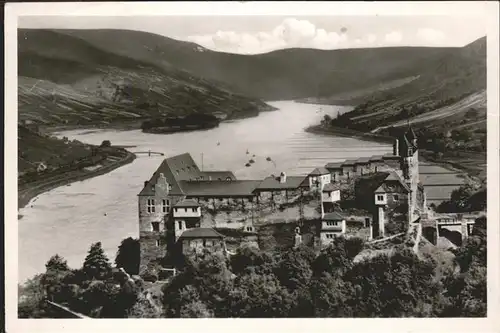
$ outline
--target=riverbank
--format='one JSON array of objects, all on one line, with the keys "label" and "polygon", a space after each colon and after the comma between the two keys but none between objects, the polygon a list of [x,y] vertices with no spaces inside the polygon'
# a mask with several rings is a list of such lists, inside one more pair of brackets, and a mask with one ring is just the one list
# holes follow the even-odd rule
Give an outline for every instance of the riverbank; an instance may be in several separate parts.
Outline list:
[{"label": "riverbank", "polygon": [[[61,125],[43,126],[39,126],[42,133],[52,133],[64,131],[81,130],[87,130],[91,131],[96,130],[111,130],[124,131],[141,129],[141,124],[149,118],[140,118],[129,120],[123,120],[119,122],[113,123],[82,124]],[[220,123],[229,122],[234,120],[238,120],[257,117],[260,113],[271,112],[279,110],[278,108],[269,105],[268,107],[261,108],[256,110],[235,112],[227,116],[227,118],[221,120]]]},{"label": "riverbank", "polygon": [[[18,209],[25,207],[32,199],[45,192],[49,191],[58,187],[71,184],[71,183],[81,181],[108,173],[120,167],[133,162],[136,157],[136,155],[124,149],[117,148],[116,154],[110,154],[104,162],[100,162],[94,166],[100,165],[100,167],[93,169],[80,169],[59,174],[52,177],[20,185],[18,189]],[[23,216],[18,216],[19,218]]]},{"label": "riverbank", "polygon": [[334,127],[325,128],[321,125],[314,125],[306,128],[305,131],[309,133],[324,135],[340,136],[347,137],[355,138],[361,140],[368,141],[372,141],[381,143],[392,144],[394,143],[394,138],[386,136],[369,133],[366,133],[344,128]]}]

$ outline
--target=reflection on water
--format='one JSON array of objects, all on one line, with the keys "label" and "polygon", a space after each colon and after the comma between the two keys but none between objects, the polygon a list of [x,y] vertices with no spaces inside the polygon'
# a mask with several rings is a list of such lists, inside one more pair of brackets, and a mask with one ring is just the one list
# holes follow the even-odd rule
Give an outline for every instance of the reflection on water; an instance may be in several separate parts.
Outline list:
[{"label": "reflection on water", "polygon": [[[390,153],[393,149],[388,145],[344,137],[322,136],[304,132],[305,127],[319,122],[326,113],[332,115],[349,110],[345,107],[321,106],[322,112],[318,112],[320,106],[286,102],[271,103],[281,110],[261,114],[257,117],[222,124],[217,128],[205,131],[177,133],[168,135],[146,134],[138,130],[130,131],[93,131],[83,130],[62,132],[57,134],[89,143],[99,144],[104,140],[109,140],[116,145],[133,145],[132,151],[161,151],[167,156],[189,152],[198,164],[206,169],[232,170],[239,179],[260,179],[271,174],[286,171],[288,175],[309,173],[314,168],[332,162],[353,158]],[[20,282],[43,270],[45,262],[56,253],[64,257],[72,267],[80,267],[92,242],[100,241],[112,261],[121,240],[129,236],[138,237],[137,195],[144,184],[165,157],[140,155],[134,162],[101,176],[54,189],[41,195],[19,212],[24,216],[19,222],[19,276]],[[256,161],[251,167],[244,167],[251,157]],[[269,156],[276,164],[266,161]]]}]

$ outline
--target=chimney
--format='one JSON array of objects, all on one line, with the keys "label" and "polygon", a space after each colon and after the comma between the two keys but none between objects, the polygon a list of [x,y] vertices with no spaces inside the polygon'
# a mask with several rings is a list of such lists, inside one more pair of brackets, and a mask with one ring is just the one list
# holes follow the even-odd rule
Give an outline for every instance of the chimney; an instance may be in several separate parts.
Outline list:
[{"label": "chimney", "polygon": [[394,156],[398,156],[399,154],[399,140],[397,139],[396,138],[393,144],[393,154]]},{"label": "chimney", "polygon": [[286,174],[285,172],[281,172],[280,177],[280,183],[286,183]]}]

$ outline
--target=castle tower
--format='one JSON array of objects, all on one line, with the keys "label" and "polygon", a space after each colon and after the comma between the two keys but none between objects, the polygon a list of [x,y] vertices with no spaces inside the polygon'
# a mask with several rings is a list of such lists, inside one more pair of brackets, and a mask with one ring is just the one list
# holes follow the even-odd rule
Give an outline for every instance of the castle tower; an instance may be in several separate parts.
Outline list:
[{"label": "castle tower", "polygon": [[170,186],[162,172],[155,181],[146,182],[143,191],[138,195],[139,215],[139,232],[141,259],[140,273],[144,272],[147,268],[149,263],[165,256],[167,250],[165,241],[166,223],[170,214],[171,201],[169,196]]},{"label": "castle tower", "polygon": [[417,136],[409,124],[405,133],[400,137],[399,151],[399,155],[401,158],[400,162],[404,180],[410,189],[411,191],[409,199],[409,222],[413,222],[416,217],[414,214],[417,207],[417,198],[419,179],[419,166],[418,153]]}]

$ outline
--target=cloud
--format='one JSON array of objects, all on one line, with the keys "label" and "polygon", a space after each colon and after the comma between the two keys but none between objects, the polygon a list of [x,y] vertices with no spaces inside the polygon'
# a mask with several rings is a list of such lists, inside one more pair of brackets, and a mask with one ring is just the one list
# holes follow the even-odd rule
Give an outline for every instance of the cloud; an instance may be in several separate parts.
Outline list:
[{"label": "cloud", "polygon": [[385,35],[385,41],[392,44],[396,44],[402,41],[403,36],[402,33],[397,31],[393,31]]},{"label": "cloud", "polygon": [[214,34],[208,35],[199,35],[186,37],[188,40],[210,49],[225,52],[247,54],[252,54],[268,52],[279,49],[292,48],[341,49],[339,48],[372,47],[377,46],[381,43],[398,44],[402,39],[402,33],[394,31],[380,38],[375,33],[370,33],[366,35],[350,36],[347,28],[341,27],[336,31],[329,31],[317,27],[309,21],[292,18],[287,18],[280,24],[269,31],[263,31],[252,33],[240,33],[232,31],[219,31]]},{"label": "cloud", "polygon": [[439,30],[437,30],[429,28],[422,28],[417,31],[417,38],[425,42],[432,43],[439,43],[443,41],[446,37],[445,33]]},{"label": "cloud", "polygon": [[368,43],[372,44],[375,43],[376,39],[377,41],[377,36],[374,34],[369,34],[368,33],[367,38]]}]

